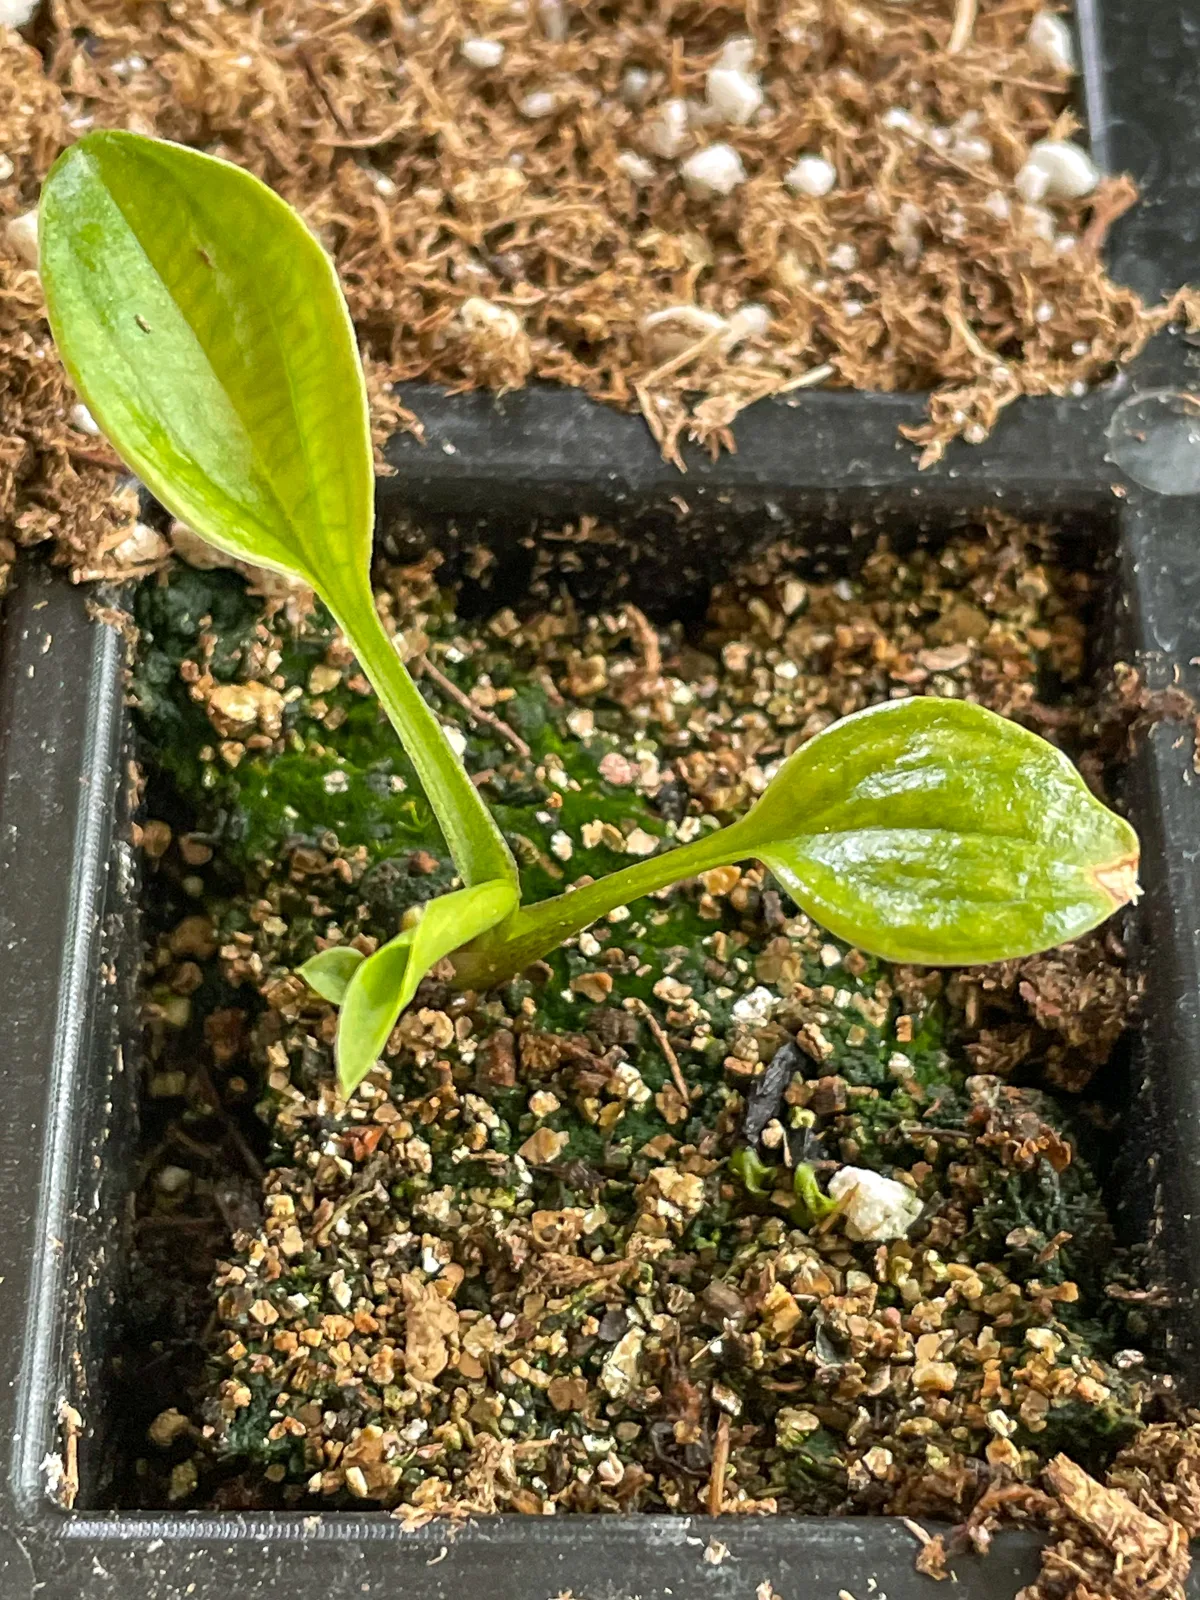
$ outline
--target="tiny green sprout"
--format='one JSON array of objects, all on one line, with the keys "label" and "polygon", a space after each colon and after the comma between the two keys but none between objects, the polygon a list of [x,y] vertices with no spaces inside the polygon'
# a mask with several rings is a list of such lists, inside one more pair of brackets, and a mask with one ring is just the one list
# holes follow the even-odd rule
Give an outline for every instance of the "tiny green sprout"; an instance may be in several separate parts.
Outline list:
[{"label": "tiny green sprout", "polygon": [[810,1227],[837,1210],[837,1202],[826,1195],[820,1188],[813,1168],[805,1162],[796,1166],[793,1176],[793,1188],[796,1198],[792,1211],[792,1219],[801,1227]]},{"label": "tiny green sprout", "polygon": [[734,1150],[729,1159],[729,1168],[749,1194],[757,1198],[767,1197],[775,1190],[778,1169],[762,1160],[750,1146],[740,1146]]},{"label": "tiny green sprout", "polygon": [[[750,1146],[739,1146],[730,1156],[728,1165],[731,1172],[741,1183],[749,1195],[759,1199],[768,1199],[784,1191],[788,1169],[781,1165],[773,1165],[763,1161]],[[809,1228],[837,1209],[837,1203],[821,1190],[813,1167],[807,1163],[799,1163],[792,1171],[792,1191],[796,1200],[787,1208],[792,1221],[799,1227]]]},{"label": "tiny green sprout", "polygon": [[[300,969],[316,992],[341,1006],[337,1043],[340,1084],[348,1094],[374,1066],[388,1035],[424,974],[448,956],[460,987],[485,988],[509,978],[611,910],[709,869],[757,857],[814,920],[865,950],[901,962],[960,965],[1028,955],[1082,935],[1137,895],[1138,839],[1130,825],[1102,806],[1064,755],[1028,731],[966,701],[914,697],[851,716],[817,736],[785,761],[751,811],[728,827],[537,904],[520,905],[517,870],[507,842],[406,669],[375,609],[370,580],[373,515],[373,464],[365,386],[350,319],[331,261],[292,209],[249,173],[211,156],[129,132],[89,133],[60,157],[45,182],[40,208],[40,260],[51,325],[68,372],[107,437],[162,503],[215,547],[309,583],[335,616],[414,764],[463,885],[426,905],[416,923],[366,959],[347,948],[323,951]],[[802,1188],[797,1203],[814,1212],[817,1195]]]}]

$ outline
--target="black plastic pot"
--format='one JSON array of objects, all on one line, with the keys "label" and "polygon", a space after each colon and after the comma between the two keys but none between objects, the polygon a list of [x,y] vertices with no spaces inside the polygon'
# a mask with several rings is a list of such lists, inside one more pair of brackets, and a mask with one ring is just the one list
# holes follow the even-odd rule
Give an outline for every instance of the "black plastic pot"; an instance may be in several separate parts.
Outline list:
[{"label": "black plastic pot", "polygon": [[[384,1514],[125,1514],[106,1510],[99,1465],[114,1400],[105,1360],[121,1278],[137,1082],[130,985],[137,958],[136,865],[127,837],[120,636],[90,614],[85,596],[30,564],[8,601],[0,637],[0,1069],[5,1095],[0,1141],[0,1600],[137,1595],[162,1600],[224,1596],[494,1595],[497,1600],[542,1600],[568,1589],[581,1599],[750,1596],[765,1578],[785,1598],[886,1593],[894,1600],[922,1592],[912,1534],[895,1520],[496,1518],[454,1532],[436,1524],[412,1534]],[[650,595],[658,612],[689,604],[742,550],[791,528],[850,565],[858,553],[853,520],[938,531],[987,506],[1054,518],[1111,577],[1114,651],[1139,662],[1151,682],[1196,684],[1200,634],[1200,432],[1190,395],[1192,361],[1185,341],[1166,338],[1105,393],[1014,406],[984,447],[954,447],[941,467],[921,475],[896,429],[921,417],[921,398],[812,393],[758,407],[739,421],[737,455],[690,462],[686,477],[663,464],[640,421],[597,408],[576,394],[531,390],[504,399],[405,393],[428,427],[429,443],[393,442],[394,476],[380,482],[381,536],[400,552],[430,534],[451,552],[487,534],[505,581],[519,586],[538,554],[538,532],[588,513],[618,523],[622,543],[573,551],[576,581],[586,593]],[[1190,731],[1159,725],[1130,762],[1125,800],[1143,835],[1145,898],[1128,925],[1147,984],[1120,1169],[1120,1218],[1136,1236],[1153,1232],[1177,1300],[1172,1351],[1180,1384],[1200,1388],[1200,793]],[[1191,0],[1079,3],[1093,146],[1104,166],[1133,169],[1148,195],[1114,244],[1113,271],[1152,297],[1195,274],[1200,258],[1200,146],[1195,104],[1200,23]],[[986,1561],[956,1560],[960,1596],[1009,1596],[1037,1570],[1036,1538],[1007,1533]],[[74,1447],[67,1403],[82,1417],[76,1509],[61,1510],[55,1476]],[[719,1566],[702,1560],[712,1536],[730,1547]]]}]

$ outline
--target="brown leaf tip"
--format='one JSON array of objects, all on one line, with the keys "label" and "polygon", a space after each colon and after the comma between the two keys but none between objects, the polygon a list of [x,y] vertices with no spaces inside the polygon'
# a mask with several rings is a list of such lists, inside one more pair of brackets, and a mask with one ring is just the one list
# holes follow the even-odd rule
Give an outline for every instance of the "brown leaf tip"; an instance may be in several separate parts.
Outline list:
[{"label": "brown leaf tip", "polygon": [[1121,858],[1095,869],[1093,876],[1099,888],[1112,899],[1114,911],[1128,903],[1136,903],[1143,891],[1137,877],[1139,857],[1136,853]]}]

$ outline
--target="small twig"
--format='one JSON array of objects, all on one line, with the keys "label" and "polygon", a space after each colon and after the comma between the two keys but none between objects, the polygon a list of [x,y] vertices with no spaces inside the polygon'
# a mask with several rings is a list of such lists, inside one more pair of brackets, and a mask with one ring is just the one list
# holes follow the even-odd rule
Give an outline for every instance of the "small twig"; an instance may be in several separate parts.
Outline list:
[{"label": "small twig", "polygon": [[531,759],[531,749],[507,723],[492,713],[480,707],[444,674],[432,664],[427,656],[421,655],[416,661],[418,671],[426,674],[475,721],[491,728],[509,743],[524,760]]},{"label": "small twig", "polygon": [[960,52],[970,43],[977,15],[977,0],[957,0],[954,22],[948,46],[948,54],[956,54]]},{"label": "small twig", "polygon": [[819,385],[835,373],[835,367],[829,363],[824,363],[767,391],[770,396],[781,395]]},{"label": "small twig", "polygon": [[63,1432],[62,1472],[58,1496],[59,1503],[65,1510],[71,1510],[75,1503],[79,1488],[78,1441],[83,1429],[81,1414],[64,1399],[59,1408],[59,1422]]},{"label": "small twig", "polygon": [[71,460],[80,460],[118,471],[123,465],[114,452],[101,446],[90,448],[72,443],[66,443],[62,446]]},{"label": "small twig", "polygon": [[193,1138],[179,1124],[173,1124],[168,1131],[167,1142],[176,1144],[200,1158],[211,1161],[216,1157],[220,1157],[221,1153],[219,1146],[209,1144]]},{"label": "small twig", "polygon": [[350,132],[324,84],[321,75],[313,65],[305,49],[301,47],[296,47],[296,56],[313,90],[325,108],[342,137],[347,136]]},{"label": "small twig", "polygon": [[625,1002],[627,1006],[645,1019],[668,1065],[673,1082],[685,1105],[690,1105],[690,1091],[682,1072],[676,1055],[664,1030],[651,1009],[646,1002],[637,997],[632,997]]},{"label": "small twig", "polygon": [[960,304],[948,303],[945,308],[944,313],[947,322],[958,335],[977,359],[994,364],[998,361],[997,355],[986,347],[969,324]]},{"label": "small twig", "polygon": [[823,1234],[829,1231],[847,1208],[851,1199],[857,1188],[855,1183],[834,1201],[829,1211],[816,1224],[810,1231],[816,1234]]},{"label": "small twig", "polygon": [[916,134],[914,137],[924,150],[954,170],[969,178],[976,179],[979,175],[979,167],[959,160],[948,151],[940,148],[929,135]]},{"label": "small twig", "polygon": [[589,213],[596,214],[600,210],[593,202],[556,202],[551,204],[534,205],[507,213],[503,217],[492,223],[484,224],[483,231],[487,233],[501,227],[507,227],[524,221],[537,220],[547,217],[555,217],[567,214]]},{"label": "small twig", "polygon": [[237,1124],[222,1101],[207,1065],[200,1062],[195,1073],[198,1085],[224,1127],[250,1175],[258,1181],[266,1175],[264,1166],[248,1143]]},{"label": "small twig", "polygon": [[[997,74],[987,68],[974,68],[964,63],[957,71],[984,81],[989,85],[993,84],[1024,88],[1038,93],[1060,95],[1063,91],[1063,83],[1049,83],[1014,75]],[[993,19],[998,13],[992,13]]]},{"label": "small twig", "polygon": [[555,684],[548,670],[543,666],[539,666],[533,673],[534,680],[539,684],[546,696],[549,703],[557,708],[565,705],[566,701]]},{"label": "small twig", "polygon": [[338,17],[307,34],[304,43],[310,44],[317,39],[331,36],[348,29],[353,26],[375,9],[379,0],[368,0],[354,12]]},{"label": "small twig", "polygon": [[724,1411],[719,1420],[713,1454],[711,1474],[707,1494],[707,1508],[709,1516],[718,1517],[723,1510],[725,1478],[730,1452],[730,1415]]},{"label": "small twig", "polygon": [[442,141],[450,153],[461,158],[468,153],[461,133],[445,101],[436,86],[430,73],[409,54],[405,63],[409,79],[424,99],[431,113],[435,126],[427,131],[435,133]]},{"label": "small twig", "polygon": [[211,1231],[226,1234],[228,1230],[226,1224],[219,1218],[214,1216],[192,1217],[152,1213],[136,1218],[134,1224],[135,1229],[162,1229],[174,1231],[197,1232]]},{"label": "small twig", "polygon": [[363,1182],[335,1207],[326,1221],[314,1231],[313,1240],[318,1246],[323,1247],[329,1243],[332,1232],[337,1223],[352,1212],[359,1204],[373,1193],[378,1183],[378,1169],[371,1173],[368,1181]]},{"label": "small twig", "polygon": [[641,610],[634,604],[627,602],[623,608],[626,616],[633,623],[633,630],[643,654],[643,677],[656,683],[661,677],[662,671],[661,649],[657,632]]},{"label": "small twig", "polygon": [[666,443],[667,433],[654,398],[645,384],[640,381],[635,381],[634,388],[642,414],[655,441],[666,456],[682,472],[686,472],[686,467],[675,444],[668,451]]},{"label": "small twig", "polygon": [[689,364],[712,347],[730,332],[726,325],[712,329],[698,340],[655,368],[641,380],[642,384],[649,386],[673,374]]},{"label": "small twig", "polygon": [[359,136],[329,137],[317,137],[312,141],[316,146],[344,149],[370,149],[392,142],[402,134],[411,130],[413,123],[411,116],[405,116],[378,132]]},{"label": "small twig", "polygon": [[1086,253],[1097,255],[1104,244],[1110,228],[1138,199],[1138,188],[1128,176],[1123,175],[1103,185],[1093,202],[1093,215],[1080,239],[1080,246]]}]

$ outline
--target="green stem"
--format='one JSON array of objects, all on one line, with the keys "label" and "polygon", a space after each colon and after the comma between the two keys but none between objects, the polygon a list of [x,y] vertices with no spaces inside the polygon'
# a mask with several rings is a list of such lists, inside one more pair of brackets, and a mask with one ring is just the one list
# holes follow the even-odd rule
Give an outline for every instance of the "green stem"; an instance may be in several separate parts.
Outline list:
[{"label": "green stem", "polygon": [[449,743],[442,728],[418,690],[368,596],[339,601],[322,592],[325,601],[351,645],[414,766],[465,886],[499,880],[517,885],[518,875],[513,857],[495,821]]},{"label": "green stem", "polygon": [[508,921],[470,946],[455,952],[456,981],[460,987],[486,988],[513,976],[537,959],[615,908],[713,868],[743,860],[754,853],[743,819],[686,845],[636,863],[606,877],[537,904],[520,908]]}]

